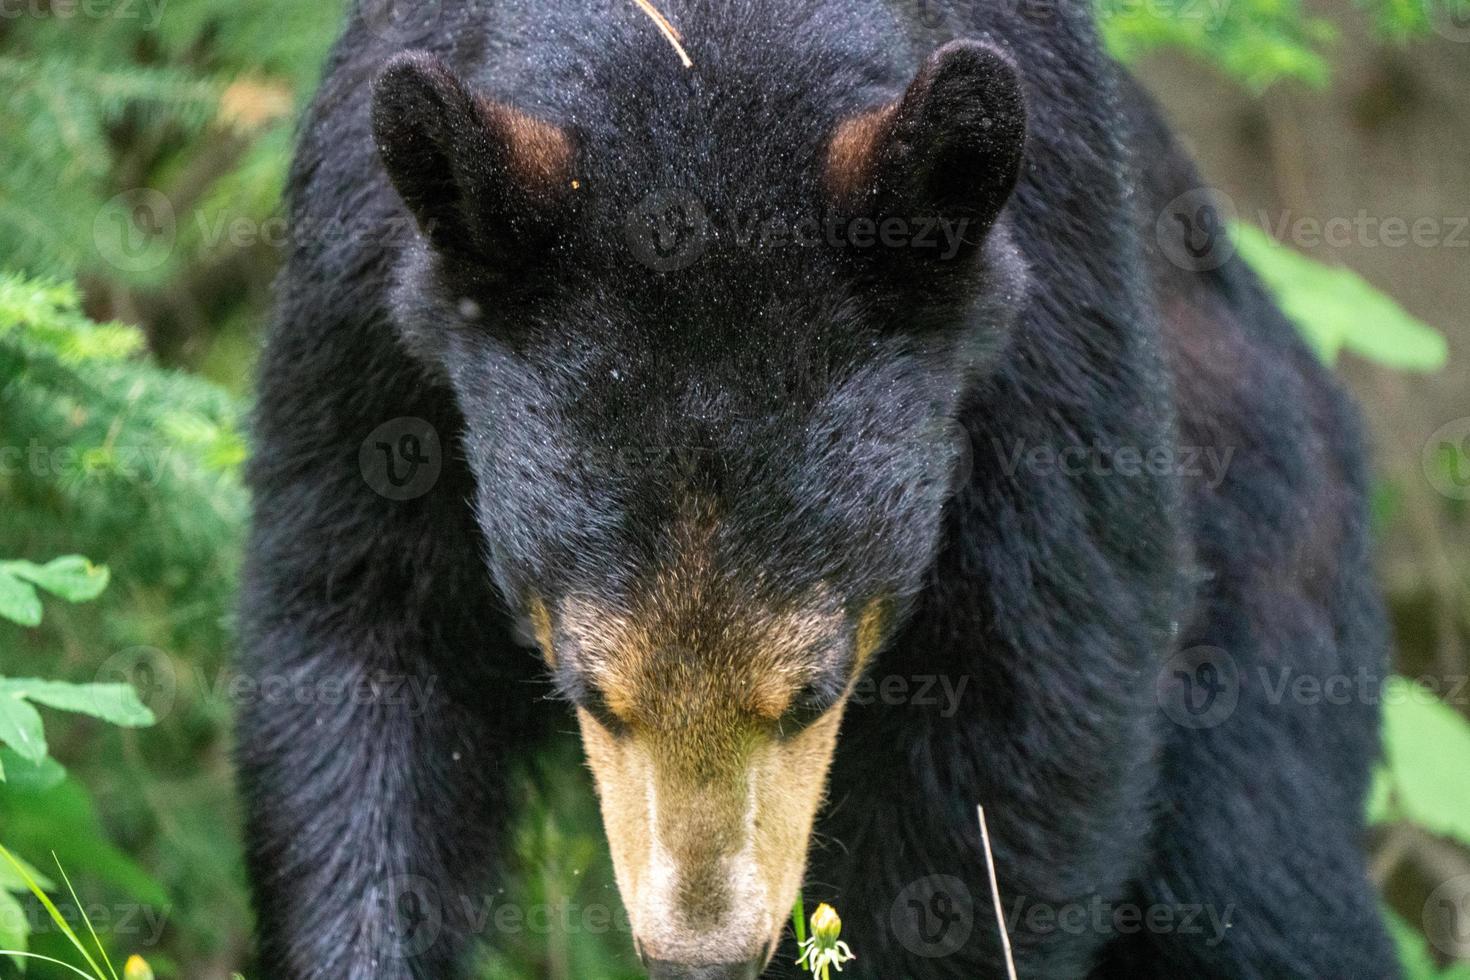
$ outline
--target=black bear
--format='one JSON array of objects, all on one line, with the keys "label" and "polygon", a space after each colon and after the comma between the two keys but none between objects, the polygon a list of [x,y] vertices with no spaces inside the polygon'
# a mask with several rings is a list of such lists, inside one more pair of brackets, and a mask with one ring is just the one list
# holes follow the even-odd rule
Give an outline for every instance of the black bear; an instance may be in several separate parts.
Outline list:
[{"label": "black bear", "polygon": [[260,373],[250,478],[255,504],[242,613],[243,665],[261,692],[240,711],[239,757],[263,979],[442,980],[465,975],[470,950],[487,936],[467,899],[493,891],[511,799],[506,773],[564,730],[575,711],[638,953],[654,978],[750,978],[794,969],[782,929],[799,888],[838,907],[858,956],[845,975],[885,980],[1001,977],[1005,966],[975,807],[986,807],[1014,964],[1023,978],[1384,980],[1398,975],[1358,847],[1377,724],[1373,699],[1300,697],[1294,679],[1379,678],[1387,641],[1368,556],[1362,451],[1354,411],[1231,249],[1192,167],[1144,96],[1105,54],[1083,0],[661,0],[442,0],[385,11],[363,0],[336,47],[302,131],[288,189],[293,236]]}]

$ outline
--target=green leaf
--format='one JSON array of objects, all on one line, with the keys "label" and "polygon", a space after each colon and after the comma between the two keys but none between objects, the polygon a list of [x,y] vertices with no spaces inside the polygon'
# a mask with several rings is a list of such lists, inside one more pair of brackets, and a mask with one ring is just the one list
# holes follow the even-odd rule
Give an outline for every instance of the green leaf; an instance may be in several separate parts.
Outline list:
[{"label": "green leaf", "polygon": [[168,906],[168,896],[134,859],[111,844],[88,793],[75,778],[69,777],[59,785],[44,791],[30,792],[11,791],[9,784],[0,793],[0,824],[8,840],[21,844],[31,853],[53,852],[65,866],[85,869],[90,879],[116,887],[141,902],[160,907]]},{"label": "green leaf", "polygon": [[66,769],[49,755],[37,762],[23,758],[11,749],[0,747],[0,768],[4,773],[4,786],[0,786],[0,793],[6,787],[17,792],[40,792],[54,787],[66,778]]},{"label": "green leaf", "polygon": [[1388,910],[1385,916],[1388,927],[1398,949],[1400,964],[1403,970],[1404,980],[1439,980],[1438,967],[1429,951],[1426,940],[1420,932],[1394,912]]},{"label": "green leaf", "polygon": [[55,709],[89,715],[124,727],[145,727],[155,723],[156,717],[139,699],[134,689],[126,683],[87,683],[83,684],[27,678],[0,679],[0,699],[7,695],[27,698],[32,701]]},{"label": "green leaf", "polygon": [[5,564],[0,564],[0,618],[8,619],[21,625],[33,627],[40,624],[42,617],[41,603],[34,587],[14,575]]},{"label": "green leaf", "polygon": [[0,891],[23,893],[30,891],[25,875],[27,875],[44,889],[54,889],[54,884],[51,880],[32,865],[12,853],[15,864],[0,859]]},{"label": "green leaf", "polygon": [[6,566],[12,573],[69,602],[84,602],[95,598],[108,586],[109,572],[106,566],[95,565],[83,556],[70,555],[56,558],[41,566],[27,561],[7,562]]},{"label": "green leaf", "polygon": [[1387,761],[1399,807],[1407,819],[1431,832],[1470,844],[1470,767],[1444,764],[1444,759],[1470,759],[1470,722],[1436,698],[1428,689],[1404,678],[1393,678],[1386,689],[1384,742]]},{"label": "green leaf", "polygon": [[[29,923],[21,903],[6,889],[0,888],[0,950],[24,952],[28,951]],[[17,968],[23,972],[24,960],[17,960]]]},{"label": "green leaf", "polygon": [[1433,328],[1409,314],[1392,299],[1347,269],[1320,264],[1277,242],[1268,233],[1249,225],[1237,222],[1232,231],[1239,252],[1272,291],[1286,314],[1291,318],[1325,362],[1332,363],[1343,349],[1384,366],[1406,371],[1430,372],[1441,369],[1448,359],[1445,338]]},{"label": "green leaf", "polygon": [[0,691],[0,743],[7,744],[23,758],[37,764],[45,757],[47,749],[41,717],[32,706],[16,696]]}]

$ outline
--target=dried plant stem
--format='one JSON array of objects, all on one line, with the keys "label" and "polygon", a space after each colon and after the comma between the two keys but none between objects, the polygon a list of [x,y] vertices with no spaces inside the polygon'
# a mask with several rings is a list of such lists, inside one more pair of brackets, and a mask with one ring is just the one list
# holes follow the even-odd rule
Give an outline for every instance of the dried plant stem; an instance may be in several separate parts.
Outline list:
[{"label": "dried plant stem", "polygon": [[670,21],[666,18],[650,0],[632,0],[656,25],[675,50],[685,68],[691,68],[693,63],[682,44],[682,39],[680,34]]},{"label": "dried plant stem", "polygon": [[987,822],[983,806],[977,806],[982,838],[987,864],[990,888],[1004,953],[1009,980],[1018,980],[1011,945],[1006,926],[1002,902],[999,890],[994,857],[989,835]]}]

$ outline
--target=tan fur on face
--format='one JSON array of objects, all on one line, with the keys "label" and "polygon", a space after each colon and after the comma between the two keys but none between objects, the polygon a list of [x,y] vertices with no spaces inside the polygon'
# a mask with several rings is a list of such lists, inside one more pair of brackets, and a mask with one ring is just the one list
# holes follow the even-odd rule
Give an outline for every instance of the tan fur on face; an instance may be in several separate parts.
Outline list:
[{"label": "tan fur on face", "polygon": [[[783,735],[774,726],[810,673],[812,651],[838,638],[845,618],[818,595],[783,611],[733,613],[731,604],[709,605],[720,592],[713,584],[685,580],[683,590],[654,589],[648,605],[629,613],[600,610],[585,598],[566,601],[560,607],[561,628],[578,637],[580,664],[597,682],[609,707],[629,728],[615,736],[587,712],[578,712],[584,744],[597,784],[620,890],[645,953],[653,958],[689,964],[741,961],[760,955],[779,935],[802,879],[812,826],[821,803],[842,714],[840,705],[799,733]],[[858,617],[853,655],[861,662],[871,656],[882,637],[887,605],[874,601]]]}]

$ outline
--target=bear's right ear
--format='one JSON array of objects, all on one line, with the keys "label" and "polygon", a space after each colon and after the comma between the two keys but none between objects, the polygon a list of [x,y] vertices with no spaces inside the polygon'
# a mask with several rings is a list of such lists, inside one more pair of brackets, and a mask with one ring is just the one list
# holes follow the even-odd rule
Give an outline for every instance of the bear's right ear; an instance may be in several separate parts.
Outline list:
[{"label": "bear's right ear", "polygon": [[425,51],[408,51],[391,58],[374,85],[372,123],[375,142],[391,182],[430,241],[441,250],[462,255],[485,254],[510,230],[522,237],[571,186],[572,141],[561,128],[499,103],[474,95],[445,63]]},{"label": "bear's right ear", "polygon": [[1024,155],[1027,130],[1026,107],[1018,70],[1009,55],[989,43],[956,39],[930,54],[900,99],[844,120],[833,134],[827,153],[826,184],[837,205],[847,212],[913,220],[935,216],[964,228],[964,241],[972,246],[979,242],[1007,203],[1016,185]]}]

